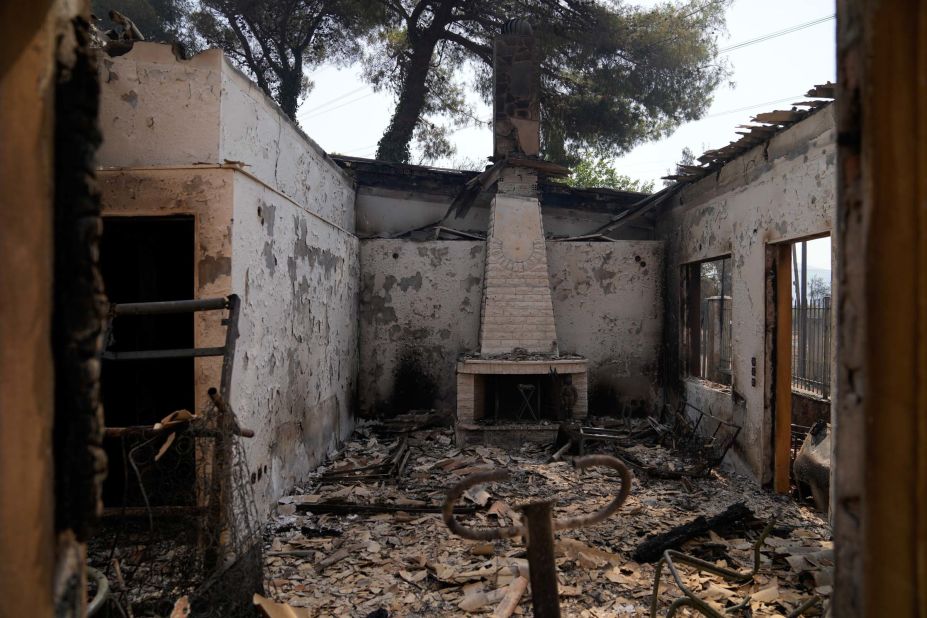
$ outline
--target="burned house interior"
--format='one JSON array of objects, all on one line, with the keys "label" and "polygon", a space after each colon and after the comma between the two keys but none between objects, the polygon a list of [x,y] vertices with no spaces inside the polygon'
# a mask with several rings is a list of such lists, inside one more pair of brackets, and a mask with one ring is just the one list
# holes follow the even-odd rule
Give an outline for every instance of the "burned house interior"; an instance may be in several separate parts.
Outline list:
[{"label": "burned house interior", "polygon": [[[492,149],[482,170],[449,169],[326,152],[218,48],[192,53],[133,34],[101,43],[84,0],[45,0],[1,9],[0,114],[3,118],[0,227],[0,379],[0,616],[270,616],[528,616],[924,616],[927,596],[927,184],[926,88],[927,6],[917,2],[837,1],[837,82],[810,83],[802,101],[741,116],[737,139],[679,166],[658,191],[570,187],[571,169],[544,156],[541,45],[530,21],[516,16],[498,27],[491,44]],[[831,269],[809,267],[809,255],[825,256]]]}]

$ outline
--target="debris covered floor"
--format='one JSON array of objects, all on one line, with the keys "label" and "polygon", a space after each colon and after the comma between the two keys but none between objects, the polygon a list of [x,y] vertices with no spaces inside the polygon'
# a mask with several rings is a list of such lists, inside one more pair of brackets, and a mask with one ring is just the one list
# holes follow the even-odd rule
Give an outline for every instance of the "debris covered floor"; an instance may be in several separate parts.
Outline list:
[{"label": "debris covered floor", "polygon": [[[399,437],[375,434],[371,425],[361,425],[337,457],[294,493],[283,498],[265,537],[265,577],[269,596],[313,616],[451,616],[494,612],[513,579],[528,572],[522,538],[485,543],[465,540],[450,534],[439,513],[420,512],[443,503],[446,489],[473,472],[502,468],[511,472],[511,480],[471,489],[459,504],[477,512],[459,517],[470,526],[506,526],[516,522],[519,504],[556,496],[555,516],[585,514],[605,505],[621,485],[617,474],[605,468],[590,468],[580,477],[568,462],[550,462],[551,449],[527,443],[515,452],[487,446],[455,447],[451,429],[430,429],[407,436],[408,461]],[[829,528],[821,515],[788,499],[767,494],[748,479],[714,471],[708,477],[661,480],[635,471],[630,497],[611,519],[592,527],[555,533],[561,609],[564,616],[604,617],[649,615],[655,564],[634,562],[631,554],[646,537],[692,521],[698,515],[711,517],[742,501],[755,516],[689,541],[680,549],[717,564],[749,572],[753,563],[752,547],[766,521],[778,513],[775,526],[762,547],[762,565],[753,580],[742,586],[679,564],[685,583],[719,611],[737,605],[749,594],[753,616],[785,616],[814,595],[825,598],[831,593],[832,551]],[[666,449],[639,445],[623,449],[638,461],[661,462],[665,470],[679,467]],[[364,473],[386,479],[349,483],[324,480],[339,471],[385,463]],[[665,615],[670,603],[681,595],[665,568],[660,588],[659,615]],[[530,588],[515,611],[515,615],[531,615]],[[388,505],[381,513],[330,504]],[[802,615],[818,615],[819,604]],[[400,468],[398,480],[389,476]]]}]

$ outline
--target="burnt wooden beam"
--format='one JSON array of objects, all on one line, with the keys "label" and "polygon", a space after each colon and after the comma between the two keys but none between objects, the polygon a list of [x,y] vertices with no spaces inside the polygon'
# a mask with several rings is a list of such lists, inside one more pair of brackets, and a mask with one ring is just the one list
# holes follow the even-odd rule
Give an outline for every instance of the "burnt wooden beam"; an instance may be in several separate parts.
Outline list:
[{"label": "burnt wooden beam", "polygon": [[[348,515],[353,514],[375,514],[404,512],[411,513],[429,514],[433,513],[440,514],[442,510],[442,505],[430,505],[422,506],[387,504],[361,504],[342,502],[329,502],[327,503],[305,504],[296,504],[296,511],[301,513],[330,514]],[[473,507],[454,507],[454,514],[461,515],[473,515],[480,509],[474,505]]]},{"label": "burnt wooden beam", "polygon": [[666,532],[649,536],[637,546],[632,556],[638,563],[649,562],[657,562],[667,549],[678,549],[687,541],[706,534],[710,530],[725,529],[754,518],[754,515],[744,503],[735,503],[720,513],[709,518],[700,515],[690,522],[673,528]]}]

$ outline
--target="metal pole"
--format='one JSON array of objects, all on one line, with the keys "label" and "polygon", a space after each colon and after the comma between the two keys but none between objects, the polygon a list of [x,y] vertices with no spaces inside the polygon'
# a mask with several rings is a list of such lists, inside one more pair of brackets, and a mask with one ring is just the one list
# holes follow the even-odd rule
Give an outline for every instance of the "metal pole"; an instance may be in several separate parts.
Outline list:
[{"label": "metal pole", "polygon": [[806,387],[808,386],[807,381],[808,376],[807,365],[808,322],[807,281],[807,241],[801,243],[802,248],[801,253],[801,307],[800,316],[799,367],[802,377],[806,379]]},{"label": "metal pole", "polygon": [[228,299],[222,297],[216,298],[170,301],[129,303],[111,304],[111,309],[114,315],[120,316],[125,315],[150,315],[184,313],[224,309],[228,307]]},{"label": "metal pole", "polygon": [[209,348],[172,349],[158,350],[121,351],[119,352],[107,351],[103,353],[102,358],[109,360],[120,361],[143,360],[155,360],[179,358],[195,358],[224,356],[226,352],[226,347],[213,347]]},{"label": "metal pole", "polygon": [[552,502],[539,502],[526,505],[521,510],[525,514],[528,536],[527,554],[529,565],[533,607],[535,618],[560,618],[559,597],[554,548],[552,517]]},{"label": "metal pole", "polygon": [[724,340],[725,306],[725,294],[726,290],[725,286],[726,266],[727,259],[721,259],[720,284],[719,324],[718,338],[719,336],[719,349],[718,356],[716,360],[717,365],[716,369],[720,382],[722,360],[724,356],[724,352],[725,344]]}]

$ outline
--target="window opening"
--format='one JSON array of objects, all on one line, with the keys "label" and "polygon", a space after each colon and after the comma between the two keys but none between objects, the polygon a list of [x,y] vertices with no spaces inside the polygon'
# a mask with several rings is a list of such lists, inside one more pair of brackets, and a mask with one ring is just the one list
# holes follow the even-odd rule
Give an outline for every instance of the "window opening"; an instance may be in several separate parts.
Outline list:
[{"label": "window opening", "polygon": [[730,256],[718,259],[687,265],[685,302],[687,315],[687,336],[688,374],[728,387],[732,384],[732,298],[731,292],[732,262]]}]

